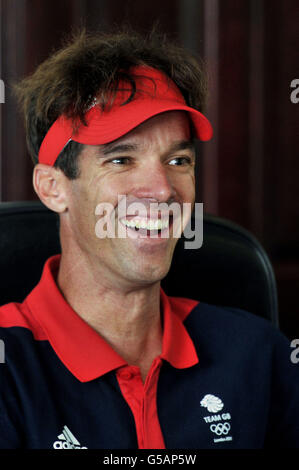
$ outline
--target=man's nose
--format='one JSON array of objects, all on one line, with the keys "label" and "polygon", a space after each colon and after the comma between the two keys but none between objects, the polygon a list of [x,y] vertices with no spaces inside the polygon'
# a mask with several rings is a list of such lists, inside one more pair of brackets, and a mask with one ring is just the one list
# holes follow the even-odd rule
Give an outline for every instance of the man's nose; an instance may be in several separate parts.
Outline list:
[{"label": "man's nose", "polygon": [[138,177],[138,181],[134,193],[135,197],[142,198],[150,198],[160,202],[166,202],[174,198],[175,194],[175,190],[172,179],[167,168],[165,164],[159,163],[152,163],[144,166],[140,171]]}]

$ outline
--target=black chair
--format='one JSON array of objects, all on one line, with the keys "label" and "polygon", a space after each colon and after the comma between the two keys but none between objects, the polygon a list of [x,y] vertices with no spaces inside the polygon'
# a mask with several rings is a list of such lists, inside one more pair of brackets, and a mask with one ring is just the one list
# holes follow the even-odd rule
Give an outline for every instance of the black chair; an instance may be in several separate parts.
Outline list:
[{"label": "black chair", "polygon": [[[162,286],[168,295],[186,297],[217,305],[244,309],[267,319],[278,327],[278,304],[275,278],[269,258],[260,244],[248,231],[225,219],[205,213],[203,223],[203,246],[197,250],[184,248],[184,238],[179,239],[175,252],[170,272],[162,282]],[[52,255],[60,252],[58,216],[37,201],[17,202],[0,203],[0,269],[1,273],[0,294],[0,306],[13,300],[20,303],[39,281],[45,260]]]}]

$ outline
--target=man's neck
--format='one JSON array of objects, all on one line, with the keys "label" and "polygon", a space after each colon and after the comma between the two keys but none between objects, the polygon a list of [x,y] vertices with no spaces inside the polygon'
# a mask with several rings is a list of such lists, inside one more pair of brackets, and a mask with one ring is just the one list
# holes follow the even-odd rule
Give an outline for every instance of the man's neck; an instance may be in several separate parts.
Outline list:
[{"label": "man's neck", "polygon": [[160,283],[138,288],[121,288],[116,289],[108,283],[104,286],[102,274],[89,265],[86,259],[81,258],[77,265],[71,264],[62,255],[57,281],[59,287],[68,303],[76,312],[82,318],[108,342],[115,351],[130,365],[136,365],[140,367],[141,374],[144,380],[154,358],[162,352],[162,329],[160,311]]}]

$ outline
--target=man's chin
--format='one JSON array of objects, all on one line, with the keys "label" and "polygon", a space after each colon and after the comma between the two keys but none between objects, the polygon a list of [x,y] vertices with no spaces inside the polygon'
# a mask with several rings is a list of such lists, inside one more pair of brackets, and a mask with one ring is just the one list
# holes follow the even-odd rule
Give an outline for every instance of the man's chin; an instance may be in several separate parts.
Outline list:
[{"label": "man's chin", "polygon": [[145,265],[137,267],[136,264],[133,270],[131,270],[130,275],[126,277],[138,285],[143,285],[141,284],[147,285],[157,283],[164,279],[169,271],[171,263],[166,264],[153,266],[154,265],[149,265],[145,266]]}]

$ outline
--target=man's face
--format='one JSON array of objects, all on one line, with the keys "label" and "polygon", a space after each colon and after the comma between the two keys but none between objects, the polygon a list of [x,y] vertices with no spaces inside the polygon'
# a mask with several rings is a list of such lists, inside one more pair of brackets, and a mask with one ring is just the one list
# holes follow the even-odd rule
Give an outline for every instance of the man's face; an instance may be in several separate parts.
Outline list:
[{"label": "man's face", "polygon": [[[142,230],[136,232],[134,227],[124,226],[134,222],[134,216],[125,213],[120,216],[119,196],[126,197],[127,206],[131,203],[142,203],[148,213],[143,222],[149,223],[151,203],[178,203],[183,209],[183,203],[194,204],[195,192],[194,174],[195,156],[190,137],[189,119],[186,113],[179,111],[172,111],[153,117],[126,135],[107,145],[95,146],[85,146],[79,158],[80,174],[79,178],[69,181],[67,221],[67,233],[79,251],[73,251],[88,257],[89,261],[100,271],[103,284],[117,286],[131,286],[151,284],[160,280],[168,273],[177,239],[172,237],[173,221],[170,217],[169,237],[151,237],[150,231]],[[118,225],[120,222],[127,235],[123,238],[113,237],[99,238],[96,234],[95,226],[100,217],[94,211],[100,203],[109,203],[114,209],[112,216]]]}]

